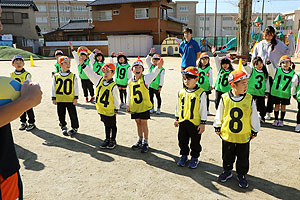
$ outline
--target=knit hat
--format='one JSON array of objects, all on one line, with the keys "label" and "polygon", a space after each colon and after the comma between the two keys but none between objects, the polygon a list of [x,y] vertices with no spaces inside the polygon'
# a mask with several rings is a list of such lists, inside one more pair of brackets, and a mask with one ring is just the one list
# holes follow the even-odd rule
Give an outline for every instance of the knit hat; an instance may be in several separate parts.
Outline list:
[{"label": "knit hat", "polygon": [[59,50],[56,50],[55,52],[55,56],[59,55],[63,55],[63,51]]},{"label": "knit hat", "polygon": [[205,52],[200,55],[200,59],[203,58],[209,58],[209,57],[208,53]]},{"label": "knit hat", "polygon": [[12,58],[12,63],[17,59],[21,59],[24,63],[24,59],[21,55],[17,55]]},{"label": "knit hat", "polygon": [[283,63],[281,62],[290,61],[291,63],[291,57],[287,56],[289,55],[285,55],[281,57],[280,60],[279,64]]},{"label": "knit hat", "polygon": [[236,82],[249,78],[250,75],[240,70],[237,70],[233,71],[229,74],[228,79],[229,84],[231,85]]},{"label": "knit hat", "polygon": [[113,71],[115,71],[115,65],[111,63],[107,63],[102,67],[101,71],[105,71],[107,69]]},{"label": "knit hat", "polygon": [[65,62],[67,61],[71,61],[69,60],[71,59],[66,56],[61,56],[60,58],[59,56],[58,62],[60,65]]},{"label": "knit hat", "polygon": [[190,75],[198,77],[199,76],[199,72],[197,68],[195,67],[194,67],[190,66],[192,67],[188,67],[180,73],[182,73],[182,75]]}]

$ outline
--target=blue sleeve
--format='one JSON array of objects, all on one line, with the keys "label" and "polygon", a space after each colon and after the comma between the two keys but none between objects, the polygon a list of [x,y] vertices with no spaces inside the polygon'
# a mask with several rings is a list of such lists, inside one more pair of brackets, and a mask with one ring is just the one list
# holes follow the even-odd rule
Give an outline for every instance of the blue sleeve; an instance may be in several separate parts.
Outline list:
[{"label": "blue sleeve", "polygon": [[182,54],[183,53],[182,48],[182,41],[179,46],[179,53]]},{"label": "blue sleeve", "polygon": [[195,45],[195,53],[201,52],[200,47],[197,41],[194,41]]}]

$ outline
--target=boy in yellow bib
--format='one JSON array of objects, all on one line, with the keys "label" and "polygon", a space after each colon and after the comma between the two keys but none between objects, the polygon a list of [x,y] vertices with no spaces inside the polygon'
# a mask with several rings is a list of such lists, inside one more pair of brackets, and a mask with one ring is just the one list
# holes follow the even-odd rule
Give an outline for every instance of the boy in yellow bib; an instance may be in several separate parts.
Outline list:
[{"label": "boy in yellow bib", "polygon": [[[178,96],[178,104],[177,102],[175,117],[176,115],[175,127],[179,127],[178,136],[181,158],[176,165],[183,167],[188,160],[188,155],[191,148],[191,160],[189,163],[188,167],[193,169],[197,167],[199,163],[198,158],[202,149],[200,142],[202,133],[205,131],[205,125],[207,117],[207,111],[206,94],[203,88],[200,88],[197,84],[199,77],[199,70],[195,67],[188,67],[182,72],[183,80],[185,87],[179,91]],[[191,138],[190,149],[189,146],[189,141]]]},{"label": "boy in yellow bib", "polygon": [[247,93],[249,76],[244,71],[236,70],[231,72],[228,78],[228,81],[232,88],[232,90],[223,94],[216,113],[214,124],[216,134],[220,136],[222,140],[222,150],[223,168],[224,170],[218,178],[218,181],[225,182],[232,177],[231,171],[233,168],[233,164],[237,156],[236,169],[238,176],[239,186],[242,188],[247,188],[248,184],[245,177],[249,169],[249,158],[250,140],[255,138],[260,128],[260,123],[256,105],[251,95]]},{"label": "boy in yellow bib", "polygon": [[117,113],[120,106],[119,97],[119,91],[117,86],[113,79],[113,75],[115,74],[115,65],[111,63],[107,63],[103,65],[101,69],[103,74],[103,77],[95,72],[93,71],[91,67],[84,64],[82,59],[78,60],[87,76],[92,82],[96,87],[96,98],[95,102],[97,111],[98,112],[105,127],[106,138],[103,142],[99,147],[102,148],[106,148],[111,149],[115,148],[116,144],[116,137],[117,133],[116,118]]},{"label": "boy in yellow bib", "polygon": [[[137,126],[138,136],[139,138],[136,144],[132,146],[133,150],[141,148],[141,152],[144,153],[148,152],[149,147],[148,142],[148,129],[147,120],[150,119],[150,111],[153,106],[150,100],[149,90],[149,86],[154,79],[155,79],[164,63],[163,59],[159,60],[157,67],[154,68],[152,72],[146,75],[143,75],[144,67],[143,63],[139,58],[132,64],[132,69],[134,76],[128,83],[127,89],[127,96],[126,100],[127,106],[127,112],[131,112],[131,119],[135,119]],[[142,145],[143,135],[144,137],[144,142]]]},{"label": "boy in yellow bib", "polygon": [[[61,127],[63,135],[68,136],[73,136],[78,131],[79,125],[76,108],[78,97],[78,85],[76,75],[70,72],[70,59],[66,56],[61,56],[58,60],[61,68],[60,72],[55,74],[53,78],[52,91],[52,100],[54,105],[57,105],[57,111],[59,119],[60,124],[58,125]],[[68,131],[66,126],[67,124],[65,120],[66,113],[66,109],[67,109],[70,117],[72,129]]]},{"label": "boy in yellow bib", "polygon": [[[27,71],[24,69],[24,65],[25,65],[23,57],[19,55],[17,55],[13,57],[12,62],[12,66],[15,67],[15,71],[10,74],[12,78],[23,84],[25,80],[27,80],[31,82],[31,74]],[[35,116],[33,111],[33,107],[22,114],[20,118],[21,124],[19,130],[23,130],[30,131],[36,127],[35,122]],[[28,117],[28,125],[27,123],[26,114]]]}]

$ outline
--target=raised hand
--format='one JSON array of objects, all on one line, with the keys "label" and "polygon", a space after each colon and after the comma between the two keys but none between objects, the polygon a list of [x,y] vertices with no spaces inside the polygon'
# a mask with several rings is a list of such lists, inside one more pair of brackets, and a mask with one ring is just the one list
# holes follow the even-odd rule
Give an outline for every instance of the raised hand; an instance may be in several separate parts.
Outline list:
[{"label": "raised hand", "polygon": [[163,66],[164,62],[163,58],[161,58],[157,64],[157,65],[160,70],[162,66]]}]

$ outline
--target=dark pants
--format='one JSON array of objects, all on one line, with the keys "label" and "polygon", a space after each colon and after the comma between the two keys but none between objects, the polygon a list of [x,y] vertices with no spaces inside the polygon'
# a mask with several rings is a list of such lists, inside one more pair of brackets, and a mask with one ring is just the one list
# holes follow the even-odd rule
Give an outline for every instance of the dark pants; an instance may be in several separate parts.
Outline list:
[{"label": "dark pants", "polygon": [[117,129],[116,122],[116,115],[112,116],[108,116],[100,114],[101,120],[104,124],[105,128],[106,139],[115,140],[116,140]]},{"label": "dark pants", "polygon": [[66,120],[65,122],[66,112],[66,108],[68,111],[71,123],[71,127],[74,128],[79,128],[79,124],[77,115],[76,106],[71,103],[62,102],[58,102],[57,105],[57,111],[60,123],[61,126],[63,127],[67,125]]},{"label": "dark pants", "polygon": [[300,102],[298,102],[298,106],[297,119],[297,124],[300,124]]},{"label": "dark pants", "polygon": [[32,108],[28,110],[21,115],[20,120],[22,123],[26,123],[27,122],[26,115],[27,113],[28,119],[28,123],[32,124],[35,123],[35,116]]},{"label": "dark pants", "polygon": [[206,91],[207,103],[207,111],[209,111],[209,102],[210,104],[209,99],[209,94],[211,94],[211,91]]},{"label": "dark pants", "polygon": [[265,96],[257,96],[253,95],[253,99],[254,99],[256,103],[257,109],[259,111],[260,115],[261,118],[264,119],[266,114],[265,100]]},{"label": "dark pants", "polygon": [[161,107],[161,97],[159,91],[154,89],[150,87],[149,86],[149,90],[150,100],[154,106],[154,101],[153,97],[154,99],[154,93],[157,99],[157,105],[158,103],[157,108],[160,109]]},{"label": "dark pants", "polygon": [[223,93],[224,92],[216,91],[215,100],[215,107],[217,111],[221,97]]},{"label": "dark pants", "polygon": [[249,155],[250,143],[242,143],[244,144],[225,142],[227,141],[222,140],[222,152],[223,166],[224,170],[232,170],[233,168],[233,163],[235,162],[235,158],[237,157],[236,166],[236,170],[239,175],[245,175],[248,173],[249,169]]},{"label": "dark pants", "polygon": [[[180,151],[180,155],[189,155],[189,152],[191,148],[191,153],[190,155],[195,158],[198,158],[202,149],[201,144],[200,146],[201,134],[198,134],[198,129],[197,131],[198,126],[196,126],[191,122],[187,120],[186,121],[179,123],[178,139],[179,143]],[[190,147],[189,149],[189,144],[190,142]],[[188,141],[190,141],[191,138],[191,142]]]},{"label": "dark pants", "polygon": [[[127,94],[126,90],[122,90],[120,89],[119,91],[121,103],[126,103],[126,98]],[[123,99],[124,97],[124,101]]]},{"label": "dark pants", "polygon": [[[273,104],[271,92],[270,93],[268,96],[268,100],[267,103],[266,112],[271,113],[273,112],[273,109],[274,105]],[[270,88],[270,92],[273,84],[273,80],[272,77],[269,77]]]},{"label": "dark pants", "polygon": [[89,92],[91,97],[94,97],[94,92],[93,83],[88,79],[81,79],[82,87],[84,93],[84,97],[88,97],[88,90]]}]

